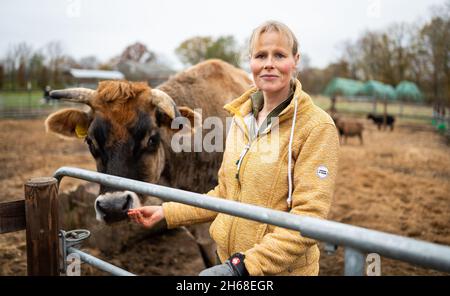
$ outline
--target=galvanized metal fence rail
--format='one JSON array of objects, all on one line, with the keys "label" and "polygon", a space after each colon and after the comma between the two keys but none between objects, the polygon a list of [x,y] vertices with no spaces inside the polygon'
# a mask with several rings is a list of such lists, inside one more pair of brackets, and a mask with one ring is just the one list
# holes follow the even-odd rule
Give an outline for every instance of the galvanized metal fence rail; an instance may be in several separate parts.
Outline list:
[{"label": "galvanized metal fence rail", "polygon": [[54,173],[54,177],[60,181],[65,176],[81,179],[120,189],[133,191],[137,193],[158,197],[166,201],[173,201],[236,216],[298,231],[301,235],[324,242],[345,247],[345,275],[364,275],[365,258],[364,253],[376,253],[382,256],[445,272],[450,272],[450,247],[382,232],[336,222],[310,217],[296,215],[261,207],[207,196],[200,194],[143,182],[76,168],[62,167]]},{"label": "galvanized metal fence rail", "polygon": [[81,251],[80,250],[73,247],[69,247],[71,248],[68,248],[68,254],[75,254],[79,256],[81,260],[82,261],[95,267],[99,269],[107,272],[113,275],[120,276],[135,276],[135,274],[129,272],[109,263],[99,259],[91,255]]},{"label": "galvanized metal fence rail", "polygon": [[84,252],[79,249],[85,239],[87,239],[90,235],[90,231],[83,229],[75,229],[77,230],[68,231],[60,230],[59,233],[61,252],[61,262],[60,269],[61,273],[68,275],[81,275],[81,265],[76,272],[72,272],[68,267],[68,258],[73,259],[75,255],[82,262],[76,262],[76,264],[83,262],[93,266],[101,270],[109,273],[116,276],[135,276],[135,274],[129,272],[123,269],[109,263],[89,254]]}]

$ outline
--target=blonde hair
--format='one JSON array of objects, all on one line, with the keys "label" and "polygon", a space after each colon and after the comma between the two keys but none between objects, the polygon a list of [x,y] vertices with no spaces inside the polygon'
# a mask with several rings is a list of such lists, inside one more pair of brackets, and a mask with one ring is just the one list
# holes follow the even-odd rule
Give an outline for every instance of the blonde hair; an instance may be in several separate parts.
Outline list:
[{"label": "blonde hair", "polygon": [[294,33],[290,30],[288,26],[280,22],[276,21],[268,21],[255,28],[252,34],[249,41],[249,53],[251,57],[256,42],[260,37],[263,33],[270,32],[276,32],[284,35],[287,39],[292,49],[293,56],[296,56],[298,52],[298,41]]}]

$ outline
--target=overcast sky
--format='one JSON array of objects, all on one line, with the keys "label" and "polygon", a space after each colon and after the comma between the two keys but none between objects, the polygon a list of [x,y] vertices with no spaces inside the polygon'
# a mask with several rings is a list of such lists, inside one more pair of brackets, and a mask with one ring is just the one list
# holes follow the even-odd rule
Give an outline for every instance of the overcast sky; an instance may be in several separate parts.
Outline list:
[{"label": "overcast sky", "polygon": [[286,23],[298,37],[301,51],[310,57],[312,65],[322,67],[337,59],[339,51],[338,45],[345,40],[354,40],[365,30],[382,29],[395,22],[420,23],[430,19],[430,7],[444,4],[445,0],[252,0],[151,0],[145,1],[131,0],[0,0],[0,58],[4,56],[9,46],[24,41],[37,49],[49,42],[57,40],[61,41],[65,52],[76,58],[93,55],[104,61],[118,54],[128,45],[137,41],[143,42],[150,49],[165,56],[170,62],[179,65],[173,50],[184,40],[197,35],[206,36],[233,35],[241,44],[248,38],[253,28],[266,20],[273,19]]}]

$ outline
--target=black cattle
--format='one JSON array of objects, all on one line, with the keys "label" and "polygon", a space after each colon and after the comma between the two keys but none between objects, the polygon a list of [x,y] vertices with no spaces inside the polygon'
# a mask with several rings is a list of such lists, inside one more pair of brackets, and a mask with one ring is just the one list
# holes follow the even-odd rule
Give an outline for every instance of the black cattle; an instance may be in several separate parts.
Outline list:
[{"label": "black cattle", "polygon": [[[383,125],[384,119],[384,115],[375,115],[371,113],[370,112],[367,116],[368,119],[370,119],[378,126],[378,130],[380,130],[382,125]],[[393,130],[395,121],[395,117],[391,115],[387,115],[386,118],[386,125],[389,126],[391,131]]]}]

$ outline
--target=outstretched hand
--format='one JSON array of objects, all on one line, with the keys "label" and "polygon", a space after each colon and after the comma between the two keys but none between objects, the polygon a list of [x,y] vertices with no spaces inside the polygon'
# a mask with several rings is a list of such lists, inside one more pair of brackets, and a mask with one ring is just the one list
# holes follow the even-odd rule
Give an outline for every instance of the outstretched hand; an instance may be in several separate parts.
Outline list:
[{"label": "outstretched hand", "polygon": [[136,223],[141,225],[146,228],[152,228],[156,224],[165,218],[162,206],[143,206],[145,207],[136,208],[128,210],[128,216],[130,220]]}]

